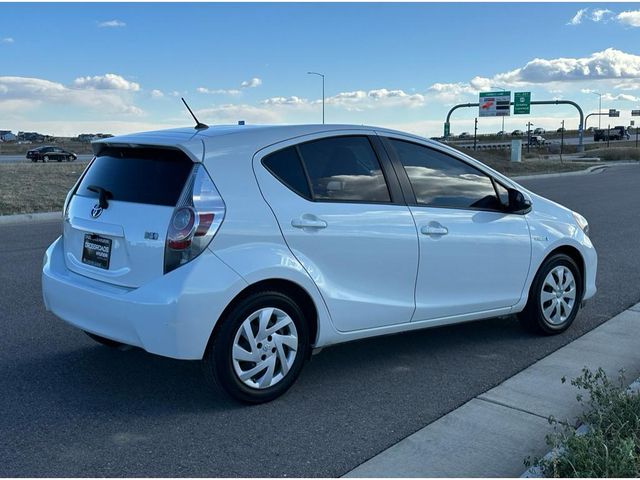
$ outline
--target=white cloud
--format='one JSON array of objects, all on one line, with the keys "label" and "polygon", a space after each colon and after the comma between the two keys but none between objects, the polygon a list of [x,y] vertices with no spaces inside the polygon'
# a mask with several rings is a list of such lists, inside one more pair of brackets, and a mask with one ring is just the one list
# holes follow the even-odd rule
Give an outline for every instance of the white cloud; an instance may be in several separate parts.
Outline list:
[{"label": "white cloud", "polygon": [[590,17],[593,22],[596,22],[607,21],[611,16],[614,12],[608,9],[596,9],[591,12],[591,16]]},{"label": "white cloud", "polygon": [[622,93],[617,95],[613,95],[610,93],[606,93],[602,95],[602,99],[606,101],[621,101],[636,102],[640,101],[640,97],[628,94],[624,94]]},{"label": "white cloud", "polygon": [[150,94],[152,98],[160,98],[164,96],[164,93],[160,90],[156,89],[152,89],[154,90],[151,90]]},{"label": "white cloud", "polygon": [[125,27],[126,23],[122,21],[115,19],[113,20],[99,22],[98,25],[99,28],[118,28]]},{"label": "white cloud", "polygon": [[195,90],[199,93],[208,94],[237,95],[241,95],[241,91],[237,89],[210,89],[203,87],[199,87]]},{"label": "white cloud", "polygon": [[249,123],[277,123],[282,121],[281,116],[272,110],[244,104],[224,104],[198,110],[195,113],[200,120],[213,124],[234,124],[243,119]]},{"label": "white cloud", "polygon": [[626,53],[616,49],[610,48],[603,51],[594,53],[588,57],[578,58],[534,59],[523,66],[512,71],[495,75],[490,81],[511,86],[516,86],[547,83],[552,82],[568,82],[586,80],[626,79],[640,77],[640,56]]},{"label": "white cloud", "polygon": [[266,99],[260,102],[260,103],[264,105],[279,106],[285,105],[286,106],[295,106],[308,105],[310,102],[306,99],[301,98],[296,96],[291,96],[289,97],[274,97]]},{"label": "white cloud", "polygon": [[633,27],[640,27],[640,10],[633,11],[624,11],[616,15],[616,20],[621,24]]},{"label": "white cloud", "polygon": [[15,43],[15,40],[11,37],[7,37],[0,39],[0,43],[3,44],[11,44]]},{"label": "white cloud", "polygon": [[325,102],[329,105],[334,105],[346,108],[348,110],[358,110],[380,107],[392,107],[396,106],[411,107],[415,107],[422,106],[425,102],[425,96],[421,94],[411,94],[399,89],[391,89],[382,88],[367,91],[361,90],[342,92],[327,98]]},{"label": "white cloud", "polygon": [[122,76],[110,73],[106,74],[101,76],[89,76],[76,78],[74,81],[74,86],[78,88],[95,89],[140,91],[140,84],[126,80]]},{"label": "white cloud", "polygon": [[10,102],[19,102],[26,109],[32,109],[52,105],[76,106],[94,109],[102,113],[118,113],[140,115],[144,112],[132,103],[129,97],[129,91],[86,88],[79,88],[75,85],[71,86],[66,86],[60,83],[38,78],[7,76],[0,76],[0,105],[2,109],[11,108]]},{"label": "white cloud", "polygon": [[583,20],[588,9],[587,8],[583,8],[583,9],[578,10],[574,16],[572,18],[567,24],[568,25],[577,25],[581,24]]},{"label": "white cloud", "polygon": [[259,86],[263,83],[261,79],[257,77],[254,77],[250,79],[242,82],[241,84],[241,88],[254,88]]}]

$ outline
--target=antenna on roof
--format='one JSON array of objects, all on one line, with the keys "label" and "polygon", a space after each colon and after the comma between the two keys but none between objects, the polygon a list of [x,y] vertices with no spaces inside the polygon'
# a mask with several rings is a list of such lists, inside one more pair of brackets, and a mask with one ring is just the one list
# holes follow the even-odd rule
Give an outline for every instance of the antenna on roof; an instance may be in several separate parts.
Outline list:
[{"label": "antenna on roof", "polygon": [[198,130],[208,129],[209,127],[198,120],[195,115],[191,109],[188,105],[184,98],[181,97],[181,99],[184,104],[195,121],[196,123],[195,129]]}]

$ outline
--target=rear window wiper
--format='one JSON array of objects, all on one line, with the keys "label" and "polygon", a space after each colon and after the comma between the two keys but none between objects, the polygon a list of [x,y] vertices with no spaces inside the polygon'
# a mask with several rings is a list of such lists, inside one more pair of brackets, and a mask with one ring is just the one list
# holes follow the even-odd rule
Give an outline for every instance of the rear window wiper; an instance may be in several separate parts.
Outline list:
[{"label": "rear window wiper", "polygon": [[113,198],[113,193],[108,190],[102,187],[94,185],[89,185],[86,189],[99,194],[99,206],[104,209],[108,209],[108,200]]}]

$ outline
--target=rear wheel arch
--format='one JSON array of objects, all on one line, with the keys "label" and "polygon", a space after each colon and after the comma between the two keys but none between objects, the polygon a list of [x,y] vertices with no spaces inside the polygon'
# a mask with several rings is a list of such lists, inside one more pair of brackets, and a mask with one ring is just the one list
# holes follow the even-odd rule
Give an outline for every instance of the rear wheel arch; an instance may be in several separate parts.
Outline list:
[{"label": "rear wheel arch", "polygon": [[211,334],[207,344],[206,351],[209,347],[222,325],[222,321],[236,305],[248,297],[258,292],[265,291],[275,291],[286,295],[296,302],[302,311],[309,328],[309,337],[311,345],[316,343],[318,332],[318,311],[314,301],[307,291],[298,284],[292,281],[283,279],[267,279],[251,284],[238,293],[230,303],[225,308],[221,314]]}]

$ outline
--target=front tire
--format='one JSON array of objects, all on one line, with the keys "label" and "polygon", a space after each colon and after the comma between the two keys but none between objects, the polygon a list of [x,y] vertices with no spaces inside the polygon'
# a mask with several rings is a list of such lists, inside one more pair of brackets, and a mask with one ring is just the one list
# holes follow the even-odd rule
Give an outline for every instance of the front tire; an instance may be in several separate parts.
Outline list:
[{"label": "front tire", "polygon": [[556,254],[547,259],[538,270],[530,289],[528,302],[524,310],[518,314],[518,318],[524,327],[531,332],[546,335],[558,334],[567,330],[573,322],[579,310],[583,294],[583,282],[581,273],[575,261],[566,254]]},{"label": "front tire", "polygon": [[45,163],[48,162],[49,158],[48,156],[44,156],[42,160],[44,164]]},{"label": "front tire", "polygon": [[309,333],[308,324],[301,309],[293,299],[282,293],[274,291],[263,291],[252,294],[238,303],[221,320],[220,328],[211,340],[203,359],[202,365],[206,380],[212,385],[220,387],[235,399],[242,402],[255,404],[271,401],[283,394],[292,386],[302,369],[309,352]]}]

